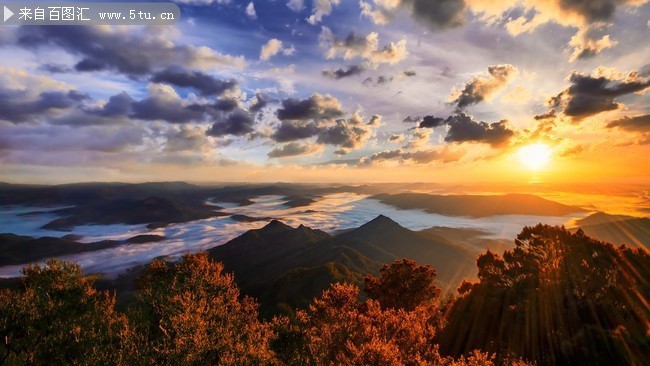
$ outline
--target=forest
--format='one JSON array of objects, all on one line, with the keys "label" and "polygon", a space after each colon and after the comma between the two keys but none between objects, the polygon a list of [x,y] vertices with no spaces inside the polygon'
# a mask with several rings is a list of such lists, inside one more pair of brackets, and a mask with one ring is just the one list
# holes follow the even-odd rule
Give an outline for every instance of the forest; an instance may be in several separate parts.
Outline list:
[{"label": "forest", "polygon": [[185,255],[177,262],[152,261],[136,280],[135,300],[126,307],[116,306],[116,292],[98,289],[93,275],[85,275],[78,264],[54,259],[25,267],[19,283],[0,290],[0,363],[8,365],[422,365],[553,365],[557,364],[634,365],[650,364],[650,255],[646,249],[612,245],[589,237],[581,230],[570,232],[563,227],[540,225],[524,228],[515,240],[515,248],[498,254],[488,250],[476,259],[477,281],[463,281],[454,293],[446,293],[438,286],[436,269],[405,258],[383,266],[377,275],[367,275],[361,283],[334,283],[303,309],[280,309],[271,317],[260,316],[258,300],[240,293],[233,274],[204,252]]}]

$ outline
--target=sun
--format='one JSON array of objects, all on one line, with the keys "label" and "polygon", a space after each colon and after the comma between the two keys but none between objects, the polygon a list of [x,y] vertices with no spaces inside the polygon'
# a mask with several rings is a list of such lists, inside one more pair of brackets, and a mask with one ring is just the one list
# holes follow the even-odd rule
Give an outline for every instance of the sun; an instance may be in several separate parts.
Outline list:
[{"label": "sun", "polygon": [[549,162],[552,154],[548,146],[542,143],[536,143],[521,147],[517,152],[517,156],[522,165],[531,170],[537,171],[545,167]]}]

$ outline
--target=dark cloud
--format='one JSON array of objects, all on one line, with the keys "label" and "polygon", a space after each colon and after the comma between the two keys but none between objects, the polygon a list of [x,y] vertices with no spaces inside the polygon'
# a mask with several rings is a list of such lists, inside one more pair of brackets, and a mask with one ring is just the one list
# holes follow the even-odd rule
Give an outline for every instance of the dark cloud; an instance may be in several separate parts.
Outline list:
[{"label": "dark cloud", "polygon": [[326,70],[322,71],[322,75],[331,79],[340,80],[340,79],[357,75],[360,75],[366,69],[360,65],[352,65],[347,68],[347,70],[340,68],[336,70]]},{"label": "dark cloud", "polygon": [[66,65],[56,64],[44,64],[39,66],[39,69],[53,74],[56,73],[69,73],[75,70],[72,69],[72,68]]},{"label": "dark cloud", "polygon": [[254,131],[254,119],[249,112],[237,107],[232,113],[231,113],[215,122],[207,132],[207,135],[215,137],[229,135],[242,136]]},{"label": "dark cloud", "polygon": [[322,128],[319,130],[317,143],[333,145],[351,149],[355,149],[361,146],[367,139],[369,137],[370,131],[366,126],[359,126],[347,120],[337,120],[335,125]]},{"label": "dark cloud", "polygon": [[452,28],[461,26],[465,24],[465,4],[464,0],[402,0],[401,3],[403,7],[410,7],[412,16],[417,20],[435,30]]},{"label": "dark cloud", "polygon": [[380,115],[373,115],[368,122],[364,122],[362,118],[359,114],[355,113],[349,119],[338,119],[335,121],[327,120],[315,121],[317,120],[306,121],[286,120],[282,121],[271,136],[272,139],[277,142],[288,142],[316,137],[316,143],[337,146],[343,148],[340,152],[341,155],[347,153],[347,149],[355,149],[361,146],[370,137],[373,127],[378,126],[381,119]]},{"label": "dark cloud", "polygon": [[475,121],[471,116],[461,113],[456,115],[449,117],[445,123],[450,127],[444,140],[448,142],[470,142],[485,143],[489,144],[493,147],[498,147],[507,144],[516,132],[510,128],[507,120],[502,120],[498,122],[490,123],[479,121]]},{"label": "dark cloud", "polygon": [[404,71],[394,76],[386,75],[380,75],[375,78],[371,77],[366,78],[362,83],[365,86],[377,86],[389,84],[396,80],[401,80],[405,78],[408,78],[416,76],[416,71]]},{"label": "dark cloud", "polygon": [[626,75],[617,74],[608,69],[598,68],[593,75],[585,75],[578,73],[573,73],[570,77],[571,86],[566,89],[557,95],[549,99],[547,103],[552,107],[557,109],[562,108],[565,115],[572,117],[577,120],[603,112],[620,109],[620,105],[614,98],[641,91],[650,86],[650,78],[644,77],[634,70]]},{"label": "dark cloud", "polygon": [[540,120],[552,119],[556,118],[556,113],[555,109],[551,109],[551,110],[545,113],[536,115],[535,114],[534,119],[539,121]]},{"label": "dark cloud", "polygon": [[33,121],[41,117],[50,115],[52,113],[65,111],[80,105],[90,98],[87,94],[79,92],[75,90],[63,91],[42,91],[34,100],[28,96],[26,91],[14,90],[0,89],[0,119],[9,121],[15,123]]},{"label": "dark cloud", "polygon": [[422,119],[419,124],[418,128],[434,128],[442,126],[447,126],[448,130],[444,141],[461,143],[466,142],[486,143],[494,147],[502,146],[508,143],[515,134],[515,132],[509,125],[507,120],[491,123],[480,121],[476,121],[470,116],[464,113],[460,113],[444,119],[439,117],[427,116]]},{"label": "dark cloud", "polygon": [[226,91],[235,89],[238,85],[236,80],[232,79],[226,81],[217,79],[200,71],[188,70],[176,67],[171,67],[155,73],[151,78],[151,82],[170,84],[178,87],[193,88],[200,92],[201,95],[206,96],[222,95]]},{"label": "dark cloud", "polygon": [[613,121],[609,122],[607,126],[608,128],[612,128],[617,127],[628,131],[635,132],[644,132],[650,133],[650,114],[645,114],[631,117],[627,116]]},{"label": "dark cloud", "polygon": [[292,142],[279,147],[275,148],[268,153],[268,157],[273,158],[280,158],[311,154],[315,152],[319,151],[319,147],[315,145],[311,144],[303,144]]},{"label": "dark cloud", "polygon": [[169,35],[153,29],[146,33],[130,32],[124,32],[116,28],[81,26],[61,26],[57,27],[43,26],[23,26],[18,29],[17,36],[17,41],[19,45],[30,48],[45,46],[52,46],[63,49],[82,58],[75,66],[76,71],[95,71],[111,69],[132,76],[138,76],[148,74],[158,69],[180,65],[195,68],[205,68],[219,66],[243,66],[244,60],[239,57],[224,55],[206,47],[197,47],[190,45],[177,45],[169,41]]},{"label": "dark cloud", "polygon": [[464,0],[399,0],[395,2],[381,2],[376,0],[374,9],[369,3],[361,2],[362,15],[368,17],[376,24],[385,24],[396,17],[398,10],[403,9],[410,13],[413,18],[434,30],[439,30],[457,27],[461,26],[465,24],[465,13],[466,5]]},{"label": "dark cloud", "polygon": [[318,135],[318,129],[315,123],[311,122],[308,123],[300,122],[282,121],[271,137],[274,141],[279,142],[286,142],[309,138]]},{"label": "dark cloud", "polygon": [[435,148],[411,151],[404,151],[400,149],[392,150],[387,150],[375,153],[367,157],[361,158],[359,162],[360,165],[371,165],[393,160],[394,161],[407,162],[415,164],[428,164],[434,162],[450,163],[458,161],[466,154],[466,150],[453,150],[446,146],[441,148]]},{"label": "dark cloud", "polygon": [[420,122],[418,126],[420,128],[434,128],[442,126],[446,123],[445,119],[437,117],[431,116],[425,116]]},{"label": "dark cloud", "polygon": [[307,99],[300,99],[290,98],[282,101],[282,107],[277,110],[277,117],[281,120],[292,120],[296,121],[303,120],[325,120],[337,118],[343,115],[343,111],[337,99],[328,95],[322,95],[315,93]]},{"label": "dark cloud", "polygon": [[453,93],[451,103],[455,105],[458,110],[462,110],[468,106],[479,103],[485,100],[495,93],[503,89],[514,75],[518,72],[516,68],[508,63],[503,65],[497,65],[488,67],[488,77],[478,76],[471,79],[466,83],[460,91]]},{"label": "dark cloud", "polygon": [[251,113],[255,113],[259,112],[271,103],[276,102],[278,102],[266,94],[261,93],[257,93],[255,97],[255,101],[254,103],[250,105],[249,110]]},{"label": "dark cloud", "polygon": [[133,103],[134,105],[134,99],[124,92],[117,95],[110,97],[108,102],[101,108],[97,109],[89,110],[88,113],[104,117],[124,117],[130,115],[132,108]]},{"label": "dark cloud", "polygon": [[323,27],[319,39],[320,45],[326,52],[326,57],[330,59],[341,57],[346,60],[361,58],[374,66],[385,63],[391,64],[395,64],[403,60],[408,54],[406,47],[406,40],[401,40],[396,43],[391,42],[382,48],[379,47],[378,35],[376,32],[372,32],[365,36],[350,32],[346,38],[337,38],[328,27]]},{"label": "dark cloud", "polygon": [[153,95],[141,100],[133,103],[131,117],[144,120],[161,120],[173,123],[199,122],[205,120],[205,114],[203,110],[189,106],[183,104],[182,100],[162,97],[158,95]]},{"label": "dark cloud", "polygon": [[214,108],[219,111],[229,112],[234,110],[234,109],[238,107],[238,103],[236,99],[228,98],[221,98],[223,99],[218,99],[215,103]]}]

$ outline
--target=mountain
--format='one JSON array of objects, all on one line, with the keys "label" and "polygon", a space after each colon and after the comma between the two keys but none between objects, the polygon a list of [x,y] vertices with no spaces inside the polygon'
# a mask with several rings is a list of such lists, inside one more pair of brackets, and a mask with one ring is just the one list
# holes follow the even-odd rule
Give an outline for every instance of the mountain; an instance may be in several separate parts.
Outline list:
[{"label": "mountain", "polygon": [[576,226],[580,226],[580,227],[600,224],[633,219],[638,218],[636,217],[625,215],[615,215],[609,214],[602,212],[597,212],[584,218],[583,218],[576,221]]},{"label": "mountain", "polygon": [[421,264],[429,264],[438,271],[438,281],[445,286],[455,286],[462,279],[473,273],[475,265],[473,254],[446,239],[431,233],[420,233],[405,228],[386,216],[382,215],[356,229],[343,233],[336,237],[336,241],[346,245],[381,263],[389,263],[404,258],[412,259]]},{"label": "mountain", "polygon": [[371,197],[384,203],[400,209],[421,209],[429,213],[452,216],[484,217],[498,215],[525,215],[548,216],[563,216],[574,213],[585,212],[582,208],[566,205],[545,199],[534,195],[526,194],[490,195],[435,195],[420,193],[402,193],[400,194],[381,194]]},{"label": "mountain", "polygon": [[460,279],[474,275],[474,259],[472,255],[441,238],[430,235],[423,235],[405,228],[385,216],[380,216],[366,224],[336,237],[321,231],[302,226],[294,228],[275,220],[261,229],[251,230],[225,244],[209,249],[209,255],[224,264],[226,270],[234,273],[236,281],[245,294],[255,297],[260,301],[262,314],[273,314],[279,307],[286,308],[305,307],[313,297],[317,296],[332,283],[344,281],[360,284],[367,274],[377,274],[382,265],[405,257],[413,259],[422,264],[430,264],[438,270],[440,282],[445,286],[456,285]]},{"label": "mountain", "polygon": [[144,224],[157,223],[164,224],[184,222],[219,216],[228,215],[215,211],[214,207],[202,204],[195,204],[184,202],[169,198],[152,196],[144,199],[135,200],[131,199],[101,200],[52,212],[65,217],[54,220],[42,227],[46,229],[57,230],[71,230],[74,226],[92,224]]},{"label": "mountain", "polygon": [[108,240],[91,243],[79,243],[74,235],[68,235],[62,238],[50,237],[35,238],[6,233],[0,235],[0,266],[22,264],[42,260],[48,258],[61,256],[116,247],[121,245],[146,243],[163,240],[163,237],[156,235],[142,235],[133,237],[122,241]]},{"label": "mountain", "polygon": [[[635,218],[631,219],[620,220],[591,225],[581,226],[579,227],[589,236],[599,240],[615,244],[615,245],[624,244],[631,247],[641,247],[650,248],[650,218]],[[574,232],[577,228],[572,230]]]}]

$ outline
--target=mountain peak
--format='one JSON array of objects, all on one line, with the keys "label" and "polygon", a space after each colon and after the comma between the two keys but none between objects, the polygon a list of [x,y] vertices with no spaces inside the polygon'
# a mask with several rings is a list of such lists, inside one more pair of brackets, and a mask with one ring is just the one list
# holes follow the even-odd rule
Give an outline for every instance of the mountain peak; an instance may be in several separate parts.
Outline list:
[{"label": "mountain peak", "polygon": [[258,230],[266,234],[277,233],[286,231],[291,230],[293,230],[293,228],[285,224],[278,220],[274,219],[262,228]]},{"label": "mountain peak", "polygon": [[374,226],[378,225],[387,226],[385,225],[396,226],[401,226],[400,224],[388,217],[382,214],[381,214],[377,216],[377,217],[362,226],[370,225]]}]

